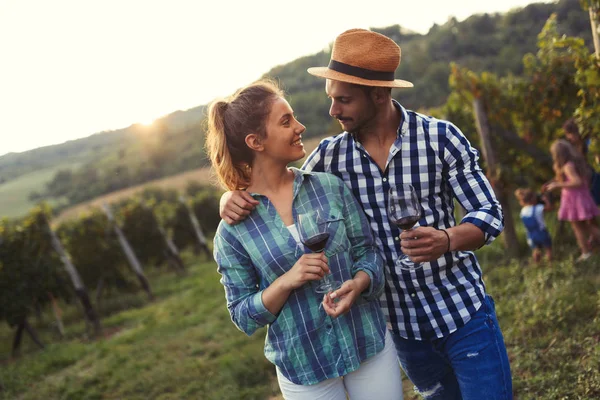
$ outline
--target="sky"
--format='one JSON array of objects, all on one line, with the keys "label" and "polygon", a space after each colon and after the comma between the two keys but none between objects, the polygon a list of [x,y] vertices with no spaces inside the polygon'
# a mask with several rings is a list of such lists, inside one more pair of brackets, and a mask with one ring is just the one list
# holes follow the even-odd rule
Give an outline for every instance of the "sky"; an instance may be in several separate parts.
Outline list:
[{"label": "sky", "polygon": [[273,67],[319,51],[327,47],[339,33],[351,28],[385,27],[396,24],[419,33],[426,33],[434,23],[443,24],[452,16],[462,20],[475,13],[507,11],[537,1],[527,0],[409,0],[372,0],[365,2],[326,0],[281,1],[273,0],[208,0],[142,0],[0,0],[0,155],[22,151],[87,136],[102,131],[123,128],[135,123],[148,123],[165,114],[206,104],[216,97],[228,95],[237,89],[259,78]]}]

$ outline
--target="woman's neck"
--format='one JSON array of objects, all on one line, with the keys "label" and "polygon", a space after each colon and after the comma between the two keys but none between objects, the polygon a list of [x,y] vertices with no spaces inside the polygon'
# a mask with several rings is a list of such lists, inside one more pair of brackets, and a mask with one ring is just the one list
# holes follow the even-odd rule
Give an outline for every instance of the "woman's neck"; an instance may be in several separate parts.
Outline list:
[{"label": "woman's neck", "polygon": [[255,160],[252,166],[251,173],[251,183],[247,190],[247,191],[266,195],[279,193],[282,190],[287,190],[289,186],[294,180],[294,173],[288,169],[286,165],[277,163],[270,161]]}]

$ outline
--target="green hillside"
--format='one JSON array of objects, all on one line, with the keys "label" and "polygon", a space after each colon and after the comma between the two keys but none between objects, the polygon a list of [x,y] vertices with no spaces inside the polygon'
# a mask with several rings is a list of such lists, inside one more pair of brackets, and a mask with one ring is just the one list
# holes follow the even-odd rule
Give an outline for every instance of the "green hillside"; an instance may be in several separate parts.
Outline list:
[{"label": "green hillside", "polygon": [[[60,164],[77,163],[77,167],[63,168],[53,175],[54,180],[31,182],[30,192],[35,191],[41,199],[66,198],[69,204],[75,204],[126,187],[207,165],[207,160],[203,151],[203,127],[204,106],[170,114],[149,127],[137,125],[111,132],[104,132],[82,139],[17,154],[10,154],[0,157],[0,187],[12,183],[1,193],[28,205],[27,182],[13,182],[31,171],[53,168]],[[462,22],[452,19],[442,25],[435,25],[424,35],[407,32],[397,25],[372,29],[392,37],[402,48],[402,61],[396,76],[414,82],[416,88],[393,92],[393,96],[410,109],[429,109],[444,104],[450,92],[448,81],[451,61],[476,72],[487,71],[503,76],[522,73],[524,55],[536,51],[537,36],[550,15],[556,13],[560,31],[566,35],[582,37],[591,46],[588,14],[582,9],[578,0],[561,0],[556,3],[536,3],[502,14],[473,15]],[[306,73],[307,67],[328,65],[329,51],[322,51],[270,69],[264,76],[276,78],[282,83],[300,120],[307,126],[306,138],[338,133],[339,125],[328,116],[328,101],[324,93],[324,81]],[[14,207],[0,197],[0,216],[14,216],[19,214],[23,207]],[[13,192],[11,187],[19,187],[20,193]]]},{"label": "green hillside", "polygon": [[[35,204],[35,200],[31,199],[32,188],[44,187],[45,183],[51,180],[54,176],[63,166],[59,165],[29,172],[5,183],[0,186],[0,196],[3,214],[7,216],[25,215]],[[53,198],[52,205],[58,205],[66,203],[66,199]],[[72,168],[77,166],[76,162],[67,166]]]}]

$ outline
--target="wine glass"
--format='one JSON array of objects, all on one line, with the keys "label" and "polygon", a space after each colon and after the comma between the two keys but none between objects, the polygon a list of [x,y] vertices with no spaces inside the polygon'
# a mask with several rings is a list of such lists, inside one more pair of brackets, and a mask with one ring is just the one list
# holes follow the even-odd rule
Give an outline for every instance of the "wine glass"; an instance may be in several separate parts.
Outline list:
[{"label": "wine glass", "polygon": [[[322,212],[318,210],[314,210],[298,215],[298,223],[297,228],[301,242],[313,252],[324,252],[327,243],[329,238],[329,233],[327,229],[327,219],[322,216]],[[341,287],[341,283],[335,280],[331,274],[326,274],[315,289],[316,293],[328,293]]]},{"label": "wine glass", "polygon": [[[401,184],[396,186],[391,187],[389,191],[388,204],[387,210],[390,221],[399,227],[402,231],[410,231],[413,227],[420,219],[422,215],[420,201],[413,186],[409,184]],[[407,255],[403,254],[396,260],[396,266],[404,270],[413,270],[422,267],[422,264],[413,262]]]}]

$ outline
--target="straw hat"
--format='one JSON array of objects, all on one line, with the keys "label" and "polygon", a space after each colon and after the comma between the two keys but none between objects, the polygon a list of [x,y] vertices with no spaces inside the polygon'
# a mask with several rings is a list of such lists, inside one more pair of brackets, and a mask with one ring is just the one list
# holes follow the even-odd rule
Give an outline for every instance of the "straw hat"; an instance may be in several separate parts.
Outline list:
[{"label": "straw hat", "polygon": [[328,67],[313,67],[306,70],[312,75],[328,79],[345,82],[369,86],[402,88],[400,87],[414,87],[411,82],[394,78],[394,73],[400,63],[401,57],[401,48],[391,39],[378,33],[362,29],[352,29],[344,32],[335,39],[331,55],[331,59]]}]

